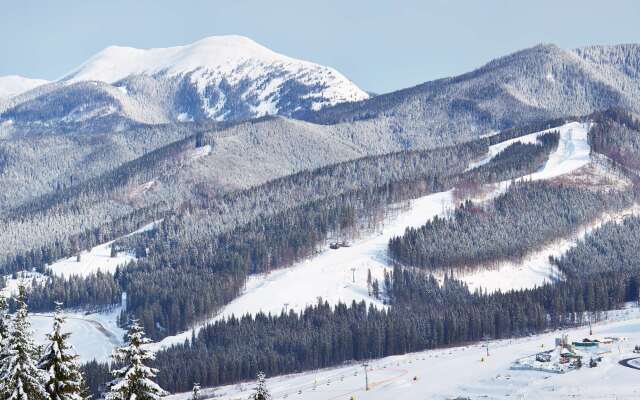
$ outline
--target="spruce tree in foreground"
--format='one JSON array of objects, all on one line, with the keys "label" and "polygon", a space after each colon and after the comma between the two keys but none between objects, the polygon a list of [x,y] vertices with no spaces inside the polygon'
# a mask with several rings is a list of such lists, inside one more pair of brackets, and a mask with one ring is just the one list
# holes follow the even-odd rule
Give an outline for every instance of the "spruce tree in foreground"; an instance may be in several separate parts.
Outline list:
[{"label": "spruce tree in foreground", "polygon": [[257,375],[257,385],[253,394],[250,399],[253,400],[271,400],[271,395],[267,388],[265,378],[265,374],[260,371]]},{"label": "spruce tree in foreground", "polygon": [[39,368],[49,373],[49,379],[46,387],[50,400],[79,400],[83,399],[84,385],[84,380],[81,374],[77,360],[78,356],[74,354],[72,348],[68,343],[68,339],[71,333],[62,333],[62,329],[65,319],[62,314],[61,303],[56,303],[56,312],[54,316],[54,320],[53,331],[47,335],[48,343],[39,364]]},{"label": "spruce tree in foreground", "polygon": [[157,373],[156,369],[148,367],[143,363],[155,359],[152,352],[143,348],[142,345],[152,342],[145,336],[143,328],[139,324],[137,320],[133,320],[127,334],[127,344],[115,350],[113,356],[115,363],[124,365],[125,366],[112,372],[115,378],[109,385],[109,390],[106,396],[106,400],[156,400],[168,393],[153,381]]},{"label": "spruce tree in foreground", "polygon": [[28,319],[28,310],[25,297],[26,290],[24,286],[20,284],[18,297],[16,301],[18,306],[13,325],[9,331],[9,337],[4,342],[2,353],[0,369],[0,398],[8,400],[48,400],[48,394],[45,388],[48,378],[47,373],[37,367],[38,349],[32,340],[33,336]]},{"label": "spruce tree in foreground", "polygon": [[[11,322],[10,315],[8,312],[8,306],[7,301],[5,296],[0,293],[0,343],[9,338],[9,329]],[[4,348],[3,344],[0,348]]]}]

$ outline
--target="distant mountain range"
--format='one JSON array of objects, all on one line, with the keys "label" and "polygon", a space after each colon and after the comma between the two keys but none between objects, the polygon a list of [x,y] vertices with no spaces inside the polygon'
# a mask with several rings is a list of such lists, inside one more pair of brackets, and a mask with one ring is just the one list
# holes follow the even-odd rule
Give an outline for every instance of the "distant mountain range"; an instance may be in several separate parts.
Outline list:
[{"label": "distant mountain range", "polygon": [[358,102],[341,104],[305,115],[305,119],[315,123],[332,124],[367,120],[377,125],[385,125],[399,134],[424,136],[429,135],[447,139],[474,136],[536,120],[574,115],[581,115],[611,107],[621,107],[634,112],[640,111],[640,45],[593,46],[575,50],[566,50],[545,43],[495,60],[476,70],[459,76],[437,80]]},{"label": "distant mountain range", "polygon": [[152,124],[211,120],[218,121],[235,121],[270,115],[294,116],[298,114],[345,102],[364,100],[370,96],[332,68],[280,55],[247,38],[239,36],[221,36],[207,38],[186,46],[154,49],[140,49],[112,46],[100,52],[63,78],[50,84],[28,85],[26,79],[18,89],[0,80],[0,97],[12,97],[6,103],[0,118],[7,124],[15,124],[25,129],[47,129],[107,131],[121,129],[136,123]]},{"label": "distant mountain range", "polygon": [[539,45],[495,60],[476,70],[459,76],[428,82],[414,87],[372,97],[338,72],[330,68],[280,55],[246,38],[237,35],[207,38],[186,46],[144,50],[125,47],[108,47],[61,79],[51,83],[14,77],[0,79],[0,134],[61,131],[110,132],[141,124],[217,121],[241,121],[268,115],[279,115],[324,125],[356,124],[355,131],[368,130],[392,136],[407,147],[428,142],[455,142],[512,126],[537,120],[583,114],[611,107],[622,107],[634,112],[640,111],[640,45],[593,46],[574,50],[565,50],[553,45]]},{"label": "distant mountain range", "polygon": [[26,78],[18,75],[0,76],[0,101],[5,100],[45,84],[49,82],[47,80]]}]

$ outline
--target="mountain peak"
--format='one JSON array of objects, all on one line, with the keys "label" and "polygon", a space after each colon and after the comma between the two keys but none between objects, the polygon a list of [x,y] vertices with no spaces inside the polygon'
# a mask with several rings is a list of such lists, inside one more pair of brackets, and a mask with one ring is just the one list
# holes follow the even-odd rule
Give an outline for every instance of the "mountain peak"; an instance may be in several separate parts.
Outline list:
[{"label": "mountain peak", "polygon": [[[307,61],[299,60],[279,54],[246,37],[236,35],[207,37],[190,44],[172,47],[143,49],[121,46],[109,46],[96,54],[59,81],[57,86],[42,95],[47,99],[29,99],[28,103],[13,106],[5,112],[5,118],[20,121],[46,117],[50,124],[90,125],[96,116],[115,126],[122,126],[121,120],[146,123],[158,123],[213,120],[235,121],[270,115],[293,116],[330,105],[366,99],[370,96],[334,69]],[[52,111],[47,102],[64,103],[65,107]],[[100,84],[86,85],[87,81]]]},{"label": "mountain peak", "polygon": [[313,65],[308,62],[294,59],[277,53],[244,36],[232,35],[207,37],[190,44],[176,47],[143,49],[120,46],[109,46],[92,57],[78,68],[67,75],[63,80],[79,81],[84,80],[95,80],[113,83],[133,75],[153,75],[160,72],[167,72],[171,75],[177,75],[186,74],[201,69],[218,71],[223,70],[227,72],[241,64],[248,62],[267,64],[280,63],[296,63]]},{"label": "mountain peak", "polygon": [[6,76],[0,76],[0,99],[6,99],[20,94],[41,85],[48,83],[48,80],[27,78],[19,75],[10,75]]}]

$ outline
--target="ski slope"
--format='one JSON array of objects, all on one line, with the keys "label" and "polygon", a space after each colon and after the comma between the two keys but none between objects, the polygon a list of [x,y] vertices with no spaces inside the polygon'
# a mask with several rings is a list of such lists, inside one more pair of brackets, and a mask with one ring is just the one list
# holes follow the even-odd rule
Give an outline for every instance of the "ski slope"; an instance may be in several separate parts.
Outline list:
[{"label": "ski slope", "polygon": [[[46,267],[55,275],[69,277],[75,275],[85,277],[100,271],[104,273],[114,273],[118,267],[136,260],[135,256],[127,252],[118,252],[115,257],[111,257],[111,246],[117,240],[113,240],[99,245],[80,253],[80,261],[74,256],[56,261]],[[152,230],[162,221],[160,220],[148,224],[139,229],[124,236],[126,237]]]},{"label": "ski slope", "polygon": [[468,171],[488,163],[496,156],[510,146],[516,143],[527,144],[536,144],[539,137],[544,134],[550,132],[557,130],[557,128],[552,128],[545,130],[510,139],[490,146],[487,154],[477,161],[471,163],[467,169]]},{"label": "ski slope", "polygon": [[[301,310],[317,302],[319,298],[332,304],[364,301],[379,307],[384,307],[381,301],[368,295],[366,280],[368,270],[381,284],[385,272],[392,269],[387,256],[388,242],[392,237],[402,235],[407,227],[418,227],[437,215],[441,215],[455,207],[455,200],[450,190],[425,196],[411,201],[409,209],[401,212],[393,220],[387,221],[381,232],[369,234],[353,243],[351,247],[334,250],[328,249],[311,258],[267,275],[251,276],[242,294],[222,309],[218,315],[195,326],[196,331],[208,323],[233,315],[254,314],[260,311],[278,314],[284,310]],[[528,288],[541,285],[558,274],[548,260],[537,262],[544,258],[539,255],[528,262],[515,266],[505,265],[501,268],[458,276],[473,288],[508,291],[517,288]],[[521,178],[527,180],[550,179],[579,169],[590,161],[587,134],[590,125],[574,122],[552,129],[561,132],[558,147],[539,171]],[[167,347],[177,343],[182,343],[191,336],[191,330],[177,335],[168,337],[153,345],[155,349]],[[505,181],[492,186],[491,191],[483,196],[483,200],[492,198],[507,190],[512,181]],[[499,144],[490,147],[489,153],[495,155],[506,145]],[[544,131],[528,135],[533,141]]]},{"label": "ski slope", "polygon": [[[547,400],[579,398],[584,399],[640,399],[640,371],[622,366],[618,361],[639,355],[631,353],[634,345],[640,343],[640,312],[636,307],[612,313],[613,320],[594,325],[594,334],[600,336],[613,336],[627,338],[610,347],[611,353],[604,356],[603,362],[597,368],[584,368],[562,374],[510,369],[516,359],[554,348],[555,338],[566,332],[572,340],[580,340],[588,335],[588,328],[583,328],[532,336],[525,338],[487,342],[489,347],[488,358],[486,345],[482,343],[445,349],[432,350],[369,361],[368,374],[370,390],[365,392],[364,368],[360,362],[346,366],[272,378],[266,381],[273,399],[327,400],[336,399],[380,400],[397,399],[453,399],[457,397],[476,399],[524,399]],[[255,382],[202,390],[202,398],[209,398],[215,393],[217,399],[248,399]],[[189,398],[190,392],[169,396],[168,400],[181,400]]]},{"label": "ski slope", "polygon": [[[471,291],[479,289],[490,293],[500,290],[517,290],[531,288],[533,282],[539,284],[562,279],[562,273],[550,261],[550,257],[557,258],[574,247],[591,232],[606,223],[614,221],[619,222],[631,215],[640,215],[640,205],[637,204],[615,213],[606,213],[596,220],[582,227],[571,236],[558,239],[544,247],[527,254],[522,260],[502,262],[497,265],[483,265],[477,270],[469,273],[461,272],[455,272],[454,277],[465,282]],[[442,280],[444,275],[440,273],[437,277]]]}]

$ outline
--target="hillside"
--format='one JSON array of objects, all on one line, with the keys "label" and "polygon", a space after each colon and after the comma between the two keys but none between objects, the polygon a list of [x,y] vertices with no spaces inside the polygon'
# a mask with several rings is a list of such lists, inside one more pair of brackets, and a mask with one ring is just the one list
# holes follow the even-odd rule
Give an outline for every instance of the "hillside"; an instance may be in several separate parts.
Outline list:
[{"label": "hillside", "polygon": [[380,95],[364,101],[328,107],[315,113],[308,113],[303,116],[306,120],[324,124],[334,124],[343,122],[366,121],[373,125],[395,126],[398,133],[415,132],[425,135],[447,137],[465,135],[478,136],[489,132],[536,121],[543,119],[586,114],[611,107],[622,107],[635,112],[640,111],[638,71],[639,45],[597,46],[574,50],[564,50],[554,45],[544,44],[520,51],[495,60],[469,73],[425,83],[414,87]]}]

